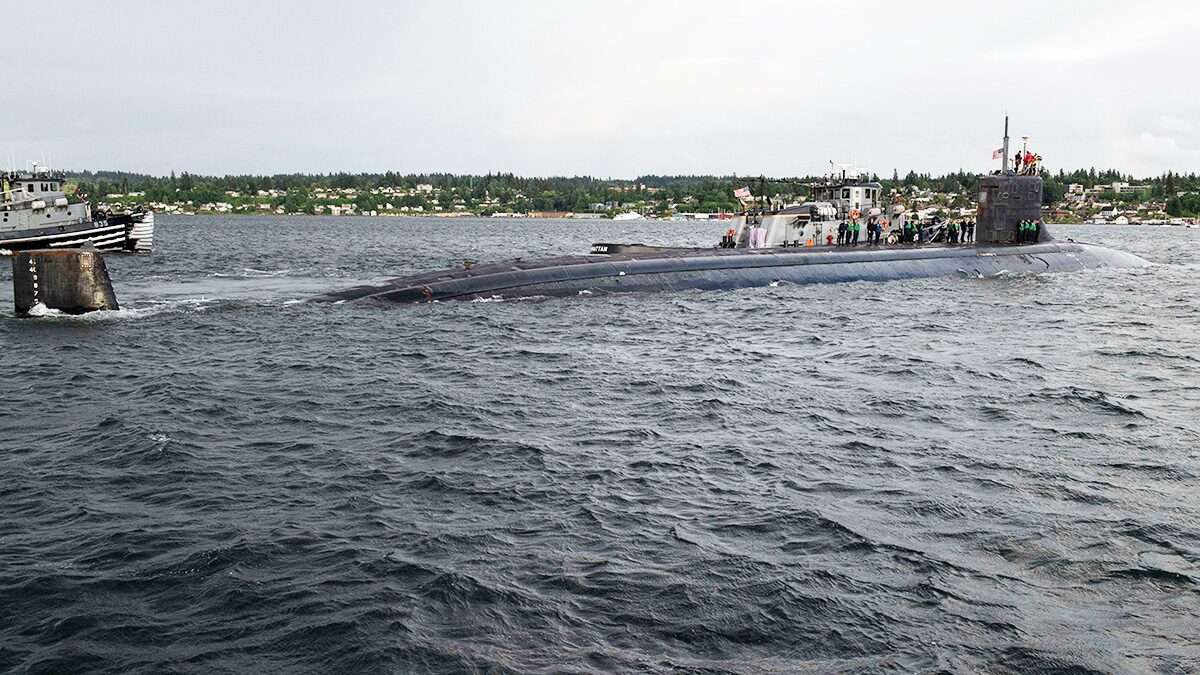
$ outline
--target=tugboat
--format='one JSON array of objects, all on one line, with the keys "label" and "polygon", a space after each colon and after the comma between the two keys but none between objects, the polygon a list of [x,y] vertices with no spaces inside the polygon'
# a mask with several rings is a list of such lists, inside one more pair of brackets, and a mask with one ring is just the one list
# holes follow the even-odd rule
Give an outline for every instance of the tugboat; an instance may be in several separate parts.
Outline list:
[{"label": "tugboat", "polygon": [[64,191],[65,175],[34,164],[32,171],[0,171],[0,250],[9,252],[21,250],[53,248],[78,248],[90,242],[98,250],[149,253],[153,245],[154,217],[152,212],[139,210],[116,213],[100,208],[93,210],[89,203],[77,200],[73,202]]},{"label": "tugboat", "polygon": [[[427,272],[333,292],[312,299],[316,302],[418,303],[451,300],[589,295],[635,292],[730,289],[780,284],[813,284],[858,281],[885,281],[945,276],[980,278],[1023,273],[1065,272],[1114,267],[1145,267],[1151,263],[1133,254],[1100,246],[1054,239],[1041,221],[1043,181],[1036,173],[1009,170],[1007,156],[1009,139],[1006,118],[1002,170],[981,177],[973,243],[948,242],[941,225],[902,227],[908,215],[901,207],[882,205],[881,185],[846,172],[815,187],[816,200],[776,210],[764,209],[740,215],[718,244],[710,247],[668,247],[618,243],[593,243],[589,254],[530,260],[521,259]],[[881,224],[886,216],[890,226],[889,236],[873,245],[833,245],[840,227],[848,221],[876,219]],[[901,244],[892,240],[897,229],[906,233]]]}]

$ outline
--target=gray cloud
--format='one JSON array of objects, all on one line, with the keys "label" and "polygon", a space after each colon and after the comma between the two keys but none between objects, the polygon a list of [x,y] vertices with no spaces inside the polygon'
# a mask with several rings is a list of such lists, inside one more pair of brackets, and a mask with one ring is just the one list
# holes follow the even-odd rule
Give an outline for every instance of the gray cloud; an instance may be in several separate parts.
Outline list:
[{"label": "gray cloud", "polygon": [[1002,6],[929,2],[893,3],[544,2],[491,3],[141,2],[64,2],[46,6],[52,29],[8,30],[6,88],[21,103],[0,114],[0,148],[29,159],[47,150],[62,167],[215,173],[394,170],[628,176],[649,172],[796,175],[822,171],[829,160],[868,164],[876,171],[989,170],[1005,110],[1013,115],[1015,135],[1029,134],[1050,167],[1114,167],[1138,174],[1196,170],[1200,164],[1200,95],[1193,83],[1200,9],[1183,2],[1010,2]]}]

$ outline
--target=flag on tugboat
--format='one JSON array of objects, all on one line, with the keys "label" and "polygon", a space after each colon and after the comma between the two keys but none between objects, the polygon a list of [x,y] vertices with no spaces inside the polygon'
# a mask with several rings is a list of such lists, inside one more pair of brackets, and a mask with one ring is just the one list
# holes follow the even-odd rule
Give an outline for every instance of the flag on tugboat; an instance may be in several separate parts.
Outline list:
[{"label": "flag on tugboat", "polygon": [[992,158],[993,160],[1002,159],[1003,155],[1003,148],[993,150]]},{"label": "flag on tugboat", "polygon": [[735,190],[734,190],[733,194],[737,199],[742,200],[749,200],[752,196],[750,190],[747,185],[743,187]]}]

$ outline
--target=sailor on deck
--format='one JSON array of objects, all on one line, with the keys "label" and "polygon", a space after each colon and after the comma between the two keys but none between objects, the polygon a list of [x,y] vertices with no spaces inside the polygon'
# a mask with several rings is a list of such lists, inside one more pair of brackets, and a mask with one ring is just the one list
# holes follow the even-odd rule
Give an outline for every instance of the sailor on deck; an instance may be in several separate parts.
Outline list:
[{"label": "sailor on deck", "polygon": [[1038,229],[1038,223],[1031,220],[1022,220],[1019,225],[1018,238],[1018,243],[1031,243],[1036,242]]},{"label": "sailor on deck", "polygon": [[751,245],[751,232],[752,226],[747,222],[741,229],[737,242],[737,248],[749,248]]},{"label": "sailor on deck", "polygon": [[764,248],[766,245],[766,228],[761,227],[757,222],[750,227],[750,239],[749,244],[750,248]]}]

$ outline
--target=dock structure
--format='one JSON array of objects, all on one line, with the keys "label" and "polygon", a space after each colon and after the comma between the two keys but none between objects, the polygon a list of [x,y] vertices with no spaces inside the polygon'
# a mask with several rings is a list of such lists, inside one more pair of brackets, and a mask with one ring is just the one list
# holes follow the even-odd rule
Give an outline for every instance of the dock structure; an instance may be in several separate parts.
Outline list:
[{"label": "dock structure", "polygon": [[12,258],[15,310],[18,316],[30,316],[38,307],[70,314],[80,314],[100,310],[117,310],[119,306],[101,252],[84,248],[23,251],[15,253]]}]

